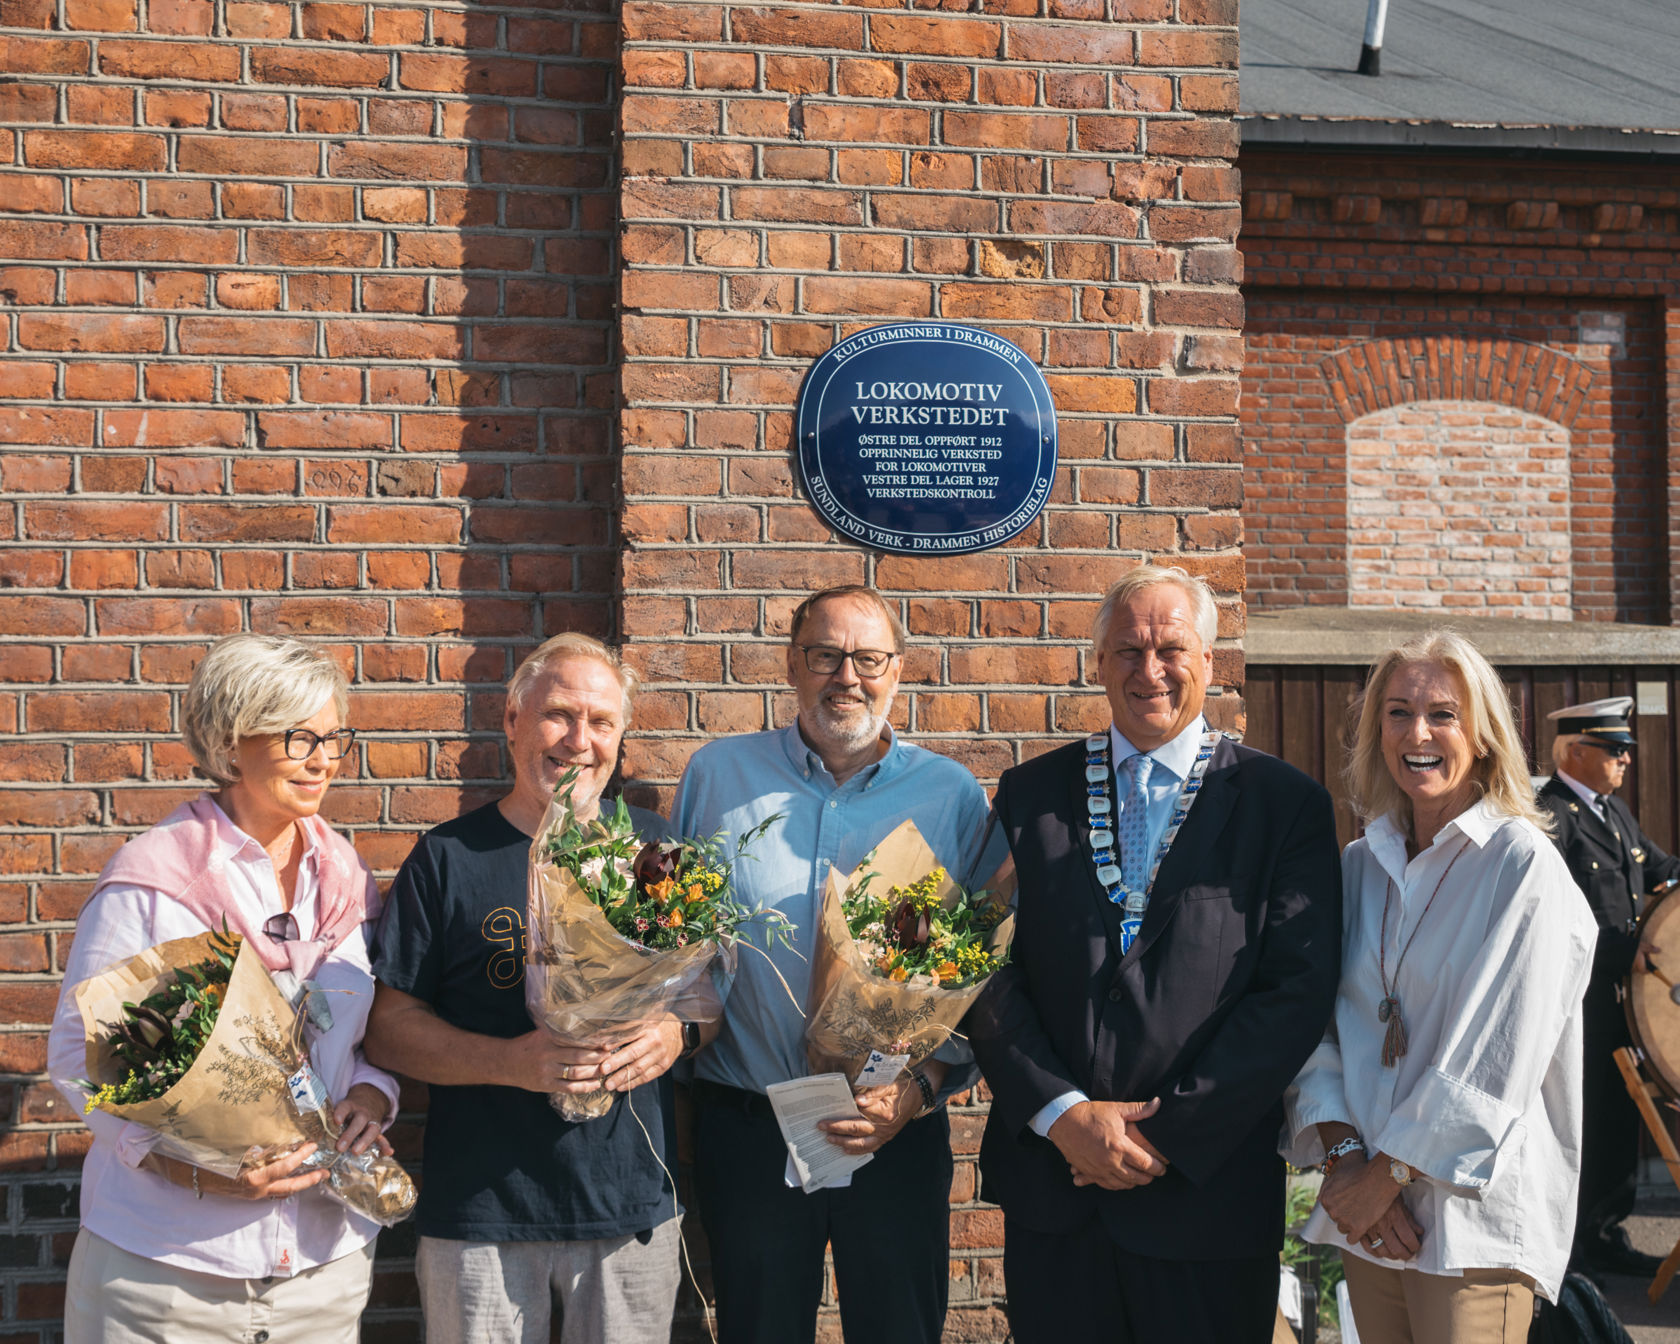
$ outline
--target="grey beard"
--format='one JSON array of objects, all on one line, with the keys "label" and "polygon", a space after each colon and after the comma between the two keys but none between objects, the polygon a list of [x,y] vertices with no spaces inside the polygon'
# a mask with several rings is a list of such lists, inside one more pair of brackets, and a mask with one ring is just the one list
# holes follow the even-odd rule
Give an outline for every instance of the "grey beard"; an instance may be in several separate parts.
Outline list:
[{"label": "grey beard", "polygon": [[[865,713],[861,718],[843,717],[832,712],[825,702],[819,702],[813,713],[814,727],[837,746],[846,750],[858,750],[879,739],[887,723],[887,713],[878,715]],[[885,708],[890,712],[891,700]]]}]

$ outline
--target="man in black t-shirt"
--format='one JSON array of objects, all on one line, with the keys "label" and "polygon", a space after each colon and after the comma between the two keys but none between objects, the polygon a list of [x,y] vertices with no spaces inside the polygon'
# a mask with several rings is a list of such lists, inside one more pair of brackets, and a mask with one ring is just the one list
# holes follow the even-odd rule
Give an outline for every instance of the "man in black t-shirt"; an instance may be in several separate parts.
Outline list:
[{"label": "man in black t-shirt", "polygon": [[[634,677],[604,645],[584,635],[560,635],[539,647],[510,681],[504,725],[516,778],[507,796],[432,830],[420,840],[396,877],[376,939],[374,967],[379,983],[364,1045],[370,1060],[429,1084],[417,1265],[429,1344],[487,1341],[546,1344],[557,1299],[563,1344],[636,1344],[668,1337],[678,1282],[678,1210],[668,1171],[675,1171],[669,1069],[717,1028],[663,1019],[611,1051],[567,1042],[532,1024],[524,999],[526,875],[530,845],[557,780],[568,767],[579,771],[572,798],[580,819],[593,818],[618,757]],[[628,1095],[599,1120],[563,1121],[547,1099],[555,1091],[587,1092],[604,1087]],[[666,838],[662,818],[631,808],[644,838]]]}]

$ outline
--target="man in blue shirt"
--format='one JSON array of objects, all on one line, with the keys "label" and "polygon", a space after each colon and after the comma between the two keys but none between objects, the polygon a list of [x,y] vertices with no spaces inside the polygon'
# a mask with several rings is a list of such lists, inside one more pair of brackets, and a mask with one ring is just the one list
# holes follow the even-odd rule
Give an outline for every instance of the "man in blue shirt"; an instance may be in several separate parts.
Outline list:
[{"label": "man in blue shirt", "polygon": [[696,1192],[711,1251],[722,1344],[811,1344],[822,1287],[824,1246],[832,1244],[844,1335],[852,1344],[938,1344],[945,1315],[948,1277],[949,1124],[936,1096],[972,1080],[965,1053],[948,1048],[889,1085],[857,1095],[862,1118],[825,1125],[832,1141],[848,1152],[874,1154],[846,1186],[807,1194],[784,1183],[787,1150],[764,1092],[768,1086],[808,1074],[801,1007],[807,995],[821,896],[831,867],[848,874],[901,821],[912,819],[938,858],[960,880],[973,881],[986,831],[987,799],[966,767],[900,740],[887,723],[902,664],[904,632],[895,612],[873,589],[850,585],[816,593],[793,613],[786,675],[798,698],[798,718],[790,727],[713,742],[695,753],[674,802],[673,827],[678,834],[741,836],[772,816],[781,816],[735,872],[736,894],[749,907],[777,910],[790,921],[793,949],[742,955],[716,1040],[695,1058]]}]

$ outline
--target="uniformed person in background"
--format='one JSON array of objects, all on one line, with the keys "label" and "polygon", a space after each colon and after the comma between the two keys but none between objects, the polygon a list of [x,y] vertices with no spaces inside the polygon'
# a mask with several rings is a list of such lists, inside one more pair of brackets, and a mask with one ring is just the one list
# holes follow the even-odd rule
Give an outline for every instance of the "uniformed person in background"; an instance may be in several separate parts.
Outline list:
[{"label": "uniformed person in background", "polygon": [[1584,1081],[1583,1152],[1572,1268],[1651,1276],[1661,1260],[1634,1250],[1621,1223],[1634,1207],[1641,1119],[1613,1060],[1613,1051],[1632,1042],[1618,986],[1629,973],[1647,971],[1646,954],[1656,949],[1644,944],[1636,922],[1650,900],[1680,877],[1680,861],[1654,845],[1643,833],[1627,805],[1614,794],[1622,783],[1636,743],[1628,723],[1632,697],[1613,697],[1558,710],[1548,716],[1556,725],[1553,776],[1540,791],[1539,800],[1557,820],[1555,840],[1600,926],[1593,968],[1584,1003]]}]

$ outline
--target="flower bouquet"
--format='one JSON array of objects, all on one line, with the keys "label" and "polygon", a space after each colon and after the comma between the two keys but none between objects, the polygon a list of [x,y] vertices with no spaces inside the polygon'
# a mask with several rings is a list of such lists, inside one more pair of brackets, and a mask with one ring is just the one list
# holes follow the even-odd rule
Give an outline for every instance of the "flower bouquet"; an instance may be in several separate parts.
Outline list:
[{"label": "flower bouquet", "polygon": [[223,931],[159,944],[86,980],[74,990],[85,1032],[90,1110],[97,1108],[160,1133],[159,1153],[231,1177],[247,1166],[269,1162],[311,1141],[318,1146],[299,1170],[327,1169],[322,1192],[386,1227],[411,1213],[418,1193],[399,1162],[372,1150],[360,1155],[333,1151],[342,1129],[333,1117],[334,1102],[312,1068],[303,1038],[305,1018],[282,995],[262,962],[239,935]]},{"label": "flower bouquet", "polygon": [[1013,868],[1006,865],[989,890],[970,892],[953,882],[911,821],[893,830],[847,878],[830,871],[820,916],[806,1026],[807,1055],[813,1073],[841,1071],[855,1087],[886,1085],[904,1069],[925,1059],[949,1039],[988,976],[1007,961],[1015,921],[1007,906],[1013,885]]},{"label": "flower bouquet", "polygon": [[[742,927],[759,916],[732,900],[732,868],[776,817],[742,838],[730,856],[719,839],[642,842],[622,799],[591,822],[579,823],[569,804],[575,771],[562,777],[531,849],[528,889],[526,1004],[534,1021],[572,1041],[610,1046],[630,1037],[647,1021],[661,1017],[708,1023],[722,1014],[718,977],[733,971]],[[610,1111],[615,1095],[603,1089],[586,1094],[554,1093],[550,1103],[567,1120],[597,1119]],[[762,917],[775,934],[781,916],[765,911]]]}]

